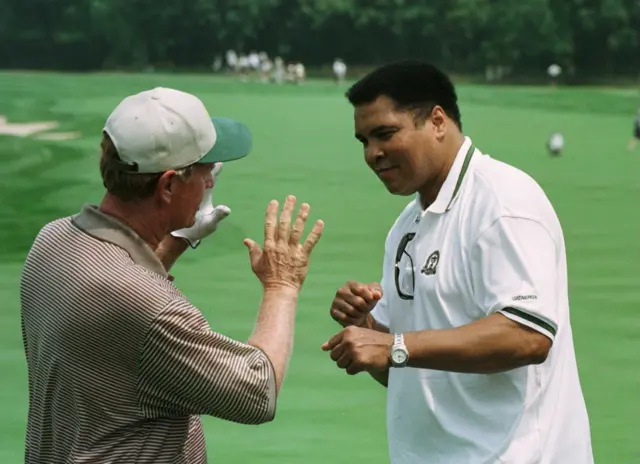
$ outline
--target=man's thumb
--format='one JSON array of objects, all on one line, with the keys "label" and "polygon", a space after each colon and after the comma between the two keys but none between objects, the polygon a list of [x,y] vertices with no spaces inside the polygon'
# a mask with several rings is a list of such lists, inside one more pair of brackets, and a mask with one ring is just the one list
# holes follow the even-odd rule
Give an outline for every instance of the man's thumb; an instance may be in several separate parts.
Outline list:
[{"label": "man's thumb", "polygon": [[260,249],[258,245],[255,241],[252,240],[247,238],[243,242],[248,249],[250,257],[252,258],[258,253],[259,253]]}]

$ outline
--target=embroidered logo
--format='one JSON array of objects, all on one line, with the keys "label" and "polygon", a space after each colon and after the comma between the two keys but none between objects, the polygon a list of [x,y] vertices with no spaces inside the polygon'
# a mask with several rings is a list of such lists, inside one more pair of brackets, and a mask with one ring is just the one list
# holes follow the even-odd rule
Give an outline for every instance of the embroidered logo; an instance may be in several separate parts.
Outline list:
[{"label": "embroidered logo", "polygon": [[427,260],[421,271],[424,275],[432,275],[436,274],[437,268],[439,261],[440,256],[439,251],[435,251],[429,256]]}]

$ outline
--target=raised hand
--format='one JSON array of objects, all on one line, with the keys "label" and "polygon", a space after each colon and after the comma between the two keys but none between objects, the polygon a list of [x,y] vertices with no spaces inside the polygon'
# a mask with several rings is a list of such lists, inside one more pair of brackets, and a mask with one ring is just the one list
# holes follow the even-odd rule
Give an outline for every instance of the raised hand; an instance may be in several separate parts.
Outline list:
[{"label": "raised hand", "polygon": [[302,286],[307,275],[311,252],[321,237],[324,226],[323,221],[318,220],[304,242],[300,243],[309,214],[310,206],[305,203],[301,205],[293,225],[291,223],[296,201],[295,196],[288,196],[279,218],[277,216],[279,204],[276,200],[272,200],[267,207],[264,231],[264,243],[262,248],[253,240],[246,238],[244,242],[248,249],[252,270],[261,282],[265,289],[281,287],[289,287],[299,290]]}]

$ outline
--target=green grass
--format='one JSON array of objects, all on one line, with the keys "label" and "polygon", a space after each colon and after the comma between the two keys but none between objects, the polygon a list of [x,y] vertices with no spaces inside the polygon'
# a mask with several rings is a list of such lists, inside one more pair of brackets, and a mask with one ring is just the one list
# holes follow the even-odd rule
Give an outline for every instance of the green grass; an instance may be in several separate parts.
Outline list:
[{"label": "green grass", "polygon": [[[385,391],[363,375],[350,378],[337,369],[318,347],[338,329],[328,316],[328,307],[338,286],[348,279],[378,280],[385,234],[408,199],[390,196],[364,165],[362,153],[352,136],[352,113],[342,94],[344,90],[326,82],[310,82],[302,87],[236,83],[206,76],[0,73],[0,112],[14,121],[59,120],[64,130],[79,130],[85,137],[64,143],[0,136],[0,301],[0,367],[4,372],[0,397],[0,463],[21,463],[28,401],[26,371],[20,336],[18,286],[21,263],[38,229],[49,220],[77,212],[84,202],[99,202],[102,192],[97,165],[100,131],[109,112],[125,95],[157,85],[181,88],[201,96],[213,114],[242,118],[254,131],[255,149],[248,159],[226,165],[213,200],[229,205],[233,212],[215,235],[174,267],[178,286],[202,310],[214,329],[243,340],[250,333],[260,297],[260,286],[250,270],[242,241],[246,236],[260,239],[264,210],[268,201],[291,193],[312,205],[312,216],[326,221],[326,232],[316,251],[300,302],[295,349],[275,422],[257,427],[240,426],[205,417],[204,421],[211,461],[265,463],[386,462]],[[527,171],[542,184],[561,218],[568,247],[572,318],[581,378],[590,415],[596,462],[623,464],[640,462],[640,444],[635,434],[640,413],[638,355],[640,288],[638,218],[640,150],[630,155],[625,148],[640,95],[608,89],[513,88],[466,86],[459,89],[465,130],[481,150]],[[563,158],[552,159],[543,151],[547,135],[554,130],[563,131],[567,145]]]}]

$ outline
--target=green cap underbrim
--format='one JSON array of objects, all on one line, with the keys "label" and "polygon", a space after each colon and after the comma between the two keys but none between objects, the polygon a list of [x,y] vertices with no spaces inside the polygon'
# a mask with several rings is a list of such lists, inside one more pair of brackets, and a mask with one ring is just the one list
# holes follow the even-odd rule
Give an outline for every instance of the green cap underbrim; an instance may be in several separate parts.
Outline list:
[{"label": "green cap underbrim", "polygon": [[246,125],[238,121],[232,119],[216,117],[217,118],[211,118],[217,135],[216,141],[213,147],[198,163],[211,163],[226,162],[242,158],[249,154],[252,147],[252,137],[251,133]]}]

